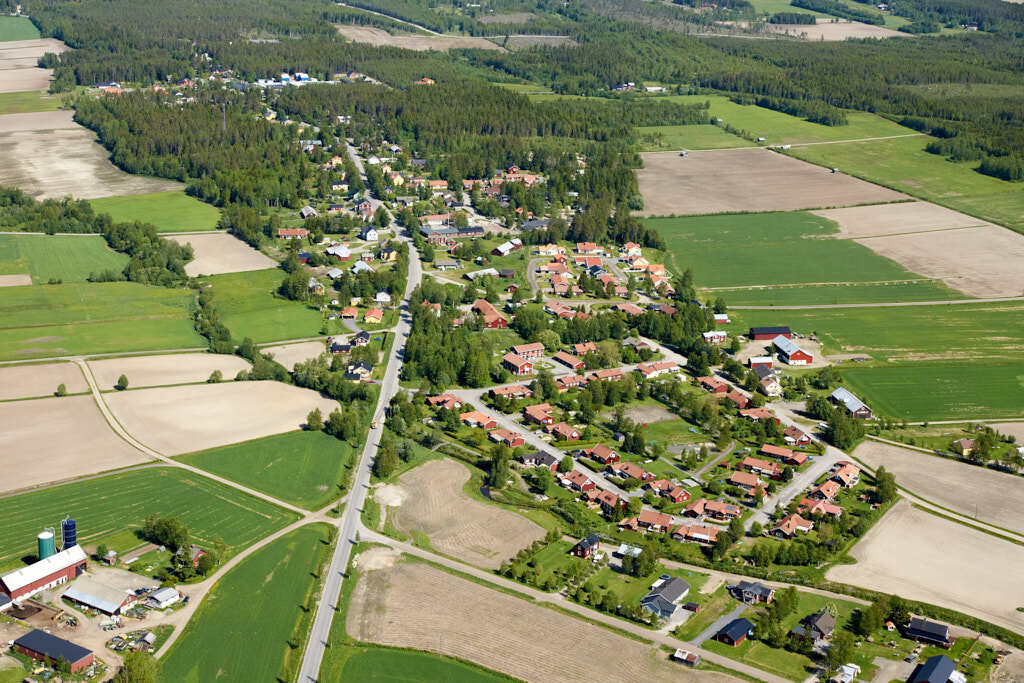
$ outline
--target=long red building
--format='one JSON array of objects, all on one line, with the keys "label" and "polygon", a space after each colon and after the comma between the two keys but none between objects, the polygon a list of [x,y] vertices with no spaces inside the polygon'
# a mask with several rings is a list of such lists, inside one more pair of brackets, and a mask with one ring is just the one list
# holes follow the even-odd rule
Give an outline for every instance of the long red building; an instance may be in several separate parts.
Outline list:
[{"label": "long red building", "polygon": [[85,572],[87,564],[87,556],[80,546],[75,545],[29,566],[7,574],[0,577],[0,592],[7,594],[13,602],[30,596],[37,592],[62,584],[75,578]]}]

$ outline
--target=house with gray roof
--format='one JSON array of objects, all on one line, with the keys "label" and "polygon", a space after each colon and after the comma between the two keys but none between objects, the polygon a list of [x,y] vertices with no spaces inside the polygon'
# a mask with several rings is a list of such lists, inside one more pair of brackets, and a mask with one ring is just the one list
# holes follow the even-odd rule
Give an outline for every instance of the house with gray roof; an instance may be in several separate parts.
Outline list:
[{"label": "house with gray roof", "polygon": [[689,593],[690,585],[681,578],[673,577],[666,579],[661,579],[653,585],[650,593],[641,600],[641,607],[645,610],[666,619],[671,618],[679,608],[678,602]]},{"label": "house with gray roof", "polygon": [[851,416],[861,419],[871,419],[873,413],[867,405],[843,386],[835,390],[830,396],[830,400],[837,405],[842,405]]}]

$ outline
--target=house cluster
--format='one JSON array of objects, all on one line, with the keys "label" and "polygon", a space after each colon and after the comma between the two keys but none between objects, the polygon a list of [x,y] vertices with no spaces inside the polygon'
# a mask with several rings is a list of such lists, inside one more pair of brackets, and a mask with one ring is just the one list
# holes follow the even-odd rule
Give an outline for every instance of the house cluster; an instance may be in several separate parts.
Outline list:
[{"label": "house cluster", "polygon": [[[852,488],[859,483],[860,469],[852,463],[841,461],[833,469],[825,480],[812,488],[808,495],[800,500],[797,512],[785,515],[769,531],[770,535],[784,539],[790,539],[801,533],[807,533],[814,528],[814,519],[823,516],[838,518],[843,514],[842,507],[834,502],[842,490]],[[786,449],[766,445],[761,451],[768,450],[781,453],[780,457],[785,457]]]},{"label": "house cluster", "polygon": [[462,181],[462,189],[467,192],[471,192],[475,189],[480,191],[484,196],[501,201],[508,201],[508,197],[502,190],[503,185],[516,183],[520,183],[528,188],[546,181],[543,175],[522,170],[516,166],[512,166],[503,171],[496,171],[491,178],[475,179],[467,179]]}]

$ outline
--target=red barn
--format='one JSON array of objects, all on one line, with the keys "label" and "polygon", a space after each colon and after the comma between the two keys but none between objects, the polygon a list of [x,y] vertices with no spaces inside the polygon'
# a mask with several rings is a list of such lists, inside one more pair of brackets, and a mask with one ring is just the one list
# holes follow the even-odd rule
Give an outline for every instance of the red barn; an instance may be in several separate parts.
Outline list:
[{"label": "red barn", "polygon": [[93,652],[76,644],[37,629],[30,632],[14,641],[13,647],[17,652],[42,662],[55,662],[62,660],[68,663],[71,673],[75,674],[91,666],[95,660]]},{"label": "red barn", "polygon": [[85,553],[80,546],[76,545],[28,566],[0,577],[0,593],[5,593],[14,601],[67,582],[81,575],[86,570],[87,560]]},{"label": "red barn", "polygon": [[754,340],[771,340],[780,335],[788,338],[792,338],[792,332],[788,326],[768,326],[766,327],[753,327],[749,329],[748,338]]}]

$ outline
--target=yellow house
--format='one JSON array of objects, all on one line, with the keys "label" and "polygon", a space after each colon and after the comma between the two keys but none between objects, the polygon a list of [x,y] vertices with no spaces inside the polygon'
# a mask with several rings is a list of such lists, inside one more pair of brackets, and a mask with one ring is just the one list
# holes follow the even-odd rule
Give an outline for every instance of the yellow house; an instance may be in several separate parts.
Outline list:
[{"label": "yellow house", "polygon": [[364,322],[371,324],[377,324],[381,323],[383,316],[383,310],[376,308],[372,308],[365,313]]},{"label": "yellow house", "polygon": [[379,257],[381,261],[388,263],[397,261],[398,252],[394,249],[389,248],[385,248],[380,251]]}]

